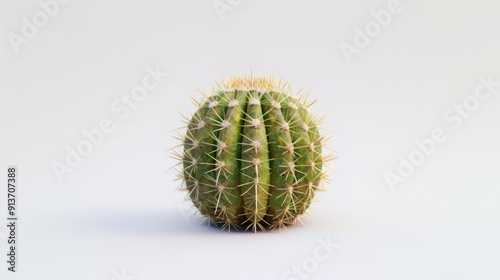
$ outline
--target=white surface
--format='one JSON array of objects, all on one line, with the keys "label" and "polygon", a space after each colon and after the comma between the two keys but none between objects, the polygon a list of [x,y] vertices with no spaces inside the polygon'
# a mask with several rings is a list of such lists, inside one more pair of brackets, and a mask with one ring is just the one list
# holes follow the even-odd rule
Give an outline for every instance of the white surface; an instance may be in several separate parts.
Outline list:
[{"label": "white surface", "polygon": [[[0,279],[118,279],[113,273],[122,269],[137,279],[281,279],[286,270],[312,256],[320,238],[330,237],[341,246],[308,279],[447,280],[500,279],[500,189],[499,161],[500,155],[500,91],[484,102],[458,130],[443,121],[443,112],[474,92],[479,76],[491,75],[500,81],[499,1],[402,1],[403,9],[379,35],[348,64],[339,47],[342,42],[352,43],[356,26],[361,28],[372,19],[370,11],[384,9],[389,1],[243,1],[221,21],[210,1],[71,1],[16,54],[7,39],[8,32],[20,32],[23,17],[30,17],[41,8],[34,1],[1,1],[0,12],[0,182],[5,182],[7,164],[19,166],[19,273],[7,273],[5,264],[0,265]],[[257,234],[227,233],[186,222],[179,208],[184,194],[176,192],[173,172],[164,173],[174,163],[166,151],[177,143],[169,132],[181,125],[179,112],[193,112],[187,94],[197,93],[195,88],[210,89],[213,80],[233,74],[248,74],[252,66],[254,74],[276,74],[299,88],[303,86],[322,100],[313,109],[328,114],[325,125],[336,138],[330,145],[339,152],[329,193],[321,194],[322,203],[313,205],[314,214],[305,218],[306,227],[294,227],[285,232]],[[393,193],[384,179],[384,172],[396,170],[399,155],[407,156],[415,147],[414,140],[426,137],[437,127],[445,128],[449,139]],[[73,147],[84,138],[80,131],[97,127],[102,118],[111,118],[116,127],[81,165],[59,182],[50,165],[55,161],[64,161],[66,145]],[[171,75],[122,121],[110,108],[113,101],[131,90],[146,74],[146,67],[158,64]],[[4,186],[0,192],[0,217],[6,217]],[[0,252],[4,257],[6,247],[3,239]]]}]

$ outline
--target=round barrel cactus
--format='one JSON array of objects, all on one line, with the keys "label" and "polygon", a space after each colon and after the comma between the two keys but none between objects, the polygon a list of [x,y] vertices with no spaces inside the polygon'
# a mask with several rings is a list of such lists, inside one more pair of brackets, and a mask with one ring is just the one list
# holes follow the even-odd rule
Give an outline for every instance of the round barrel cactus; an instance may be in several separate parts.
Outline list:
[{"label": "round barrel cactus", "polygon": [[299,216],[305,213],[326,179],[325,165],[331,158],[331,154],[323,154],[325,137],[320,133],[319,120],[308,109],[314,102],[308,104],[304,95],[292,94],[286,83],[276,82],[271,78],[236,77],[218,84],[218,89],[210,96],[204,95],[201,101],[193,100],[198,107],[193,116],[186,119],[185,133],[182,137],[182,151],[177,153],[181,168],[179,175],[183,182],[183,188],[189,192],[188,196],[201,214],[222,228],[250,230],[280,229],[297,222]]}]

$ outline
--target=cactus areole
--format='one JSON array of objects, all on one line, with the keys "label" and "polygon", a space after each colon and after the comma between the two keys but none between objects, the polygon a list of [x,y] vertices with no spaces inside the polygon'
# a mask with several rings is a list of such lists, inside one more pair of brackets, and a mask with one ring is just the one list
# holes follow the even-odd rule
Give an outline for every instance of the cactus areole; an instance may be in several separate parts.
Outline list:
[{"label": "cactus areole", "polygon": [[283,228],[296,223],[300,215],[304,214],[315,197],[316,192],[322,189],[326,178],[324,167],[332,157],[323,153],[325,137],[320,133],[318,118],[311,114],[309,107],[315,102],[307,103],[307,96],[293,93],[286,83],[276,82],[273,78],[243,77],[235,77],[218,84],[219,88],[210,96],[205,95],[201,101],[194,101],[198,108],[192,117],[186,118],[185,133],[182,137],[183,143],[183,151],[177,153],[181,168],[179,176],[190,199],[201,214],[220,227],[255,231],[268,229]]}]

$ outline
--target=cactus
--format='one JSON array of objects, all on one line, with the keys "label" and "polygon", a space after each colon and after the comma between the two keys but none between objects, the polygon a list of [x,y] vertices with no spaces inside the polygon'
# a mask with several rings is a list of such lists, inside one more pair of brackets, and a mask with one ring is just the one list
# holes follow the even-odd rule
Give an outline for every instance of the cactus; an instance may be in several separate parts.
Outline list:
[{"label": "cactus", "polygon": [[179,160],[179,177],[182,181],[182,188],[188,192],[188,196],[201,214],[222,228],[250,230],[281,229],[296,223],[300,215],[304,214],[315,197],[316,192],[322,190],[327,177],[324,168],[332,158],[331,153],[323,154],[325,138],[320,132],[319,124],[321,120],[311,114],[308,108],[316,102],[307,103],[307,95],[293,94],[287,83],[277,82],[273,78],[257,77],[235,77],[218,84],[218,89],[210,96],[202,94],[202,101],[192,100],[199,107],[192,117],[186,118],[185,134],[181,136],[183,151],[175,152],[175,158]]}]

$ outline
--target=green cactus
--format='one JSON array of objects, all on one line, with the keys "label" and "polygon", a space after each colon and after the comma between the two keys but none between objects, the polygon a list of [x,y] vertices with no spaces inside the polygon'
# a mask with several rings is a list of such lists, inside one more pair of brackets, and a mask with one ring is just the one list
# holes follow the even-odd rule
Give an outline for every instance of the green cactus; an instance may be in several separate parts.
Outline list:
[{"label": "green cactus", "polygon": [[321,190],[327,176],[322,167],[332,159],[331,154],[323,155],[325,137],[320,134],[319,120],[310,113],[308,109],[314,102],[307,104],[305,96],[298,97],[292,94],[288,86],[271,78],[257,78],[237,77],[223,82],[211,97],[205,95],[202,101],[194,101],[199,108],[193,116],[186,119],[187,126],[185,135],[181,136],[183,151],[177,153],[181,168],[179,176],[188,195],[200,213],[221,227],[249,230],[281,229],[296,222],[299,216],[305,213],[313,200],[317,191]]}]

